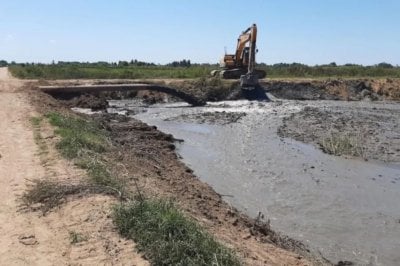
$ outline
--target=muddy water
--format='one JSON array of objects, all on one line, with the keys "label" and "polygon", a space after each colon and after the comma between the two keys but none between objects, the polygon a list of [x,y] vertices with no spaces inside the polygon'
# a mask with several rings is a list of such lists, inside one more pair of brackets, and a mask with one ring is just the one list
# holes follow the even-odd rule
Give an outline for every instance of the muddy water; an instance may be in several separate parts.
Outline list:
[{"label": "muddy water", "polygon": [[[134,116],[149,124],[155,125],[162,131],[173,134],[177,138],[185,140],[178,150],[183,159],[195,172],[197,176],[209,184],[230,203],[250,215],[255,216],[260,212],[270,219],[273,228],[307,244],[314,250],[335,263],[341,260],[348,260],[360,265],[400,265],[400,165],[350,159],[327,155],[312,146],[289,139],[282,139],[277,136],[277,128],[282,124],[282,118],[301,110],[306,106],[324,108],[345,106],[353,108],[399,109],[399,105],[393,104],[353,102],[311,102],[283,101],[267,103],[238,101],[214,103],[200,108],[188,108],[184,103],[155,105]],[[243,112],[247,114],[235,123],[221,123],[214,121],[200,124],[194,120],[175,119],[187,115],[200,118],[203,112]],[[129,109],[137,110],[137,103],[126,101],[112,101],[117,110]]]}]

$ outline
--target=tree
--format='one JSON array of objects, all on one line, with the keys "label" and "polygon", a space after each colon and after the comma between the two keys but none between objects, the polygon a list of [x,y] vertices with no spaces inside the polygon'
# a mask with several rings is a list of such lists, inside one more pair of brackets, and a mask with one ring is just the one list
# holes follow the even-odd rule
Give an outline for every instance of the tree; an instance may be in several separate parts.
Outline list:
[{"label": "tree", "polygon": [[383,63],[379,63],[377,66],[381,68],[393,68],[393,65],[390,64],[385,62],[381,62]]}]

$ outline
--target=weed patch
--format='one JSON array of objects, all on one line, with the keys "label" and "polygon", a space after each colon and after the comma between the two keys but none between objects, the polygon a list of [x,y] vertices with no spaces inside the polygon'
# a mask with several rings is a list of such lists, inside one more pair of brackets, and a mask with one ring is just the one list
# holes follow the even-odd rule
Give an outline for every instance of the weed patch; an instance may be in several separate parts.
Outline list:
[{"label": "weed patch", "polygon": [[364,150],[362,144],[361,136],[355,136],[347,134],[344,135],[339,133],[331,133],[329,136],[323,139],[321,145],[323,150],[327,153],[339,156],[342,155],[348,155],[360,157],[364,157]]},{"label": "weed patch", "polygon": [[78,232],[72,231],[70,231],[69,234],[70,243],[73,244],[77,244],[88,240],[88,237]]},{"label": "weed patch", "polygon": [[22,201],[22,207],[34,210],[40,210],[44,213],[46,213],[52,209],[62,204],[68,196],[74,195],[95,194],[102,194],[119,196],[120,192],[110,187],[90,184],[86,184],[80,183],[76,184],[64,183],[48,180],[33,180],[28,186],[28,188],[21,197]]},{"label": "weed patch", "polygon": [[137,243],[139,248],[151,262],[154,265],[240,265],[239,261],[230,250],[224,247],[213,239],[209,234],[205,232],[194,222],[187,218],[180,212],[176,208],[171,202],[152,200],[145,200],[143,201],[137,201],[119,205],[114,208],[113,217],[114,222],[117,226],[120,233],[124,236],[132,239]]},{"label": "weed patch", "polygon": [[107,186],[117,190],[124,195],[125,185],[123,180],[117,177],[109,170],[111,167],[103,158],[101,154],[107,151],[111,146],[108,140],[107,132],[101,129],[99,125],[91,121],[80,118],[65,116],[58,113],[50,113],[45,116],[49,119],[50,124],[58,128],[54,131],[62,138],[56,145],[56,147],[65,158],[73,160],[76,166],[86,170],[91,182],[91,183],[102,186]]},{"label": "weed patch", "polygon": [[62,137],[61,141],[56,146],[61,152],[63,156],[69,159],[72,159],[80,156],[83,151],[90,151],[96,153],[101,153],[107,150],[109,145],[106,137],[106,133],[100,129],[95,123],[79,118],[64,116],[58,113],[48,113],[46,116],[51,124],[59,128],[54,132]]}]

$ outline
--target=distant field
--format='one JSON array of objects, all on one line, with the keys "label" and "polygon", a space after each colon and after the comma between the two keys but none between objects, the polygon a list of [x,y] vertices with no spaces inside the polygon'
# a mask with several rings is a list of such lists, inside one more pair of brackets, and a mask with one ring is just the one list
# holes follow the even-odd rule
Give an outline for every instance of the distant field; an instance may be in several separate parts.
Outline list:
[{"label": "distant field", "polygon": [[35,66],[30,65],[28,66],[15,65],[9,67],[12,74],[16,77],[24,79],[95,79],[135,79],[158,78],[197,78],[209,75],[211,70],[207,67],[178,67],[150,66],[152,67],[142,66],[105,67],[69,66],[35,65]]},{"label": "distant field", "polygon": [[[10,70],[15,77],[26,79],[135,79],[158,78],[173,78],[188,79],[205,77],[210,76],[210,72],[214,69],[218,69],[217,65],[193,65],[185,67],[180,66],[176,67],[172,66],[154,65],[149,66],[115,65],[111,64],[105,65],[101,65],[82,63],[72,63],[70,64],[52,64],[48,65],[40,64],[17,64],[9,66]],[[396,67],[383,63],[375,66],[345,65],[341,66],[326,65],[322,66],[308,66],[300,64],[281,64],[269,65],[261,64],[258,68],[266,71],[269,78],[364,78],[368,77],[375,78],[400,78],[400,67]]]}]

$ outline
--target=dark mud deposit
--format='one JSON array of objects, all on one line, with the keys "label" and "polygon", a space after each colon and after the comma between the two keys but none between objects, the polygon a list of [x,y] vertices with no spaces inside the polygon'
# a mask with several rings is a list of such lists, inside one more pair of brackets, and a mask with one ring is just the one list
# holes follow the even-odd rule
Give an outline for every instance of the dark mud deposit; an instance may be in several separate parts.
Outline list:
[{"label": "dark mud deposit", "polygon": [[176,121],[192,123],[191,122],[202,124],[204,123],[211,124],[219,124],[223,125],[238,122],[242,117],[246,115],[247,114],[243,112],[237,113],[232,113],[226,112],[222,111],[224,112],[207,112],[199,114],[183,114],[179,116],[165,119],[165,121]]},{"label": "dark mud deposit", "polygon": [[277,98],[295,100],[338,100],[353,101],[368,100],[372,101],[381,100],[400,100],[400,80],[396,79],[368,79],[352,80],[331,79],[327,80],[290,81],[279,80],[263,82],[262,85],[266,90]]},{"label": "dark mud deposit", "polygon": [[400,110],[388,107],[378,108],[363,106],[356,107],[350,106],[344,106],[342,107],[316,108],[310,107],[304,108],[301,112],[292,114],[290,116],[283,119],[283,124],[278,131],[279,135],[283,137],[289,137],[307,143],[311,143],[325,151],[324,142],[333,139],[339,139],[336,141],[345,141],[347,137],[356,150],[358,149],[356,156],[371,160],[400,163]]}]

